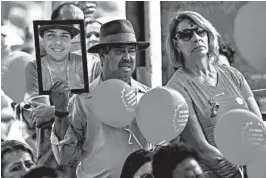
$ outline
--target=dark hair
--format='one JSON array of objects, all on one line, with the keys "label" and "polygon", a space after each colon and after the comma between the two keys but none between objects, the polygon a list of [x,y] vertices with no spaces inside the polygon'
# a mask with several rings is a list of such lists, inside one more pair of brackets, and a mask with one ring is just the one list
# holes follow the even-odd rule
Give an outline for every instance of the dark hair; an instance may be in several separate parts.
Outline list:
[{"label": "dark hair", "polygon": [[219,45],[219,54],[224,55],[228,60],[228,61],[230,64],[231,66],[234,62],[234,59],[235,51],[232,49],[230,44],[224,42],[220,42]]},{"label": "dark hair", "polygon": [[174,142],[167,145],[158,147],[155,151],[152,164],[153,174],[155,178],[172,178],[174,169],[176,168],[179,163],[188,158],[193,158],[198,161],[198,155],[196,151],[191,147],[181,142]]},{"label": "dark hair", "polygon": [[[74,3],[64,3],[62,4],[55,9],[52,13],[51,18],[51,20],[55,20],[59,18],[60,16],[60,11],[62,7],[66,6],[71,7],[71,5],[72,5],[80,9],[81,8]],[[83,20],[85,17],[84,12],[83,14]],[[81,11],[83,12],[82,9]]]},{"label": "dark hair", "polygon": [[50,177],[57,178],[61,176],[62,174],[62,172],[56,169],[47,167],[37,167],[39,168],[34,168],[32,169],[23,176],[22,178],[35,178]]},{"label": "dark hair", "polygon": [[145,149],[141,149],[139,150],[134,152],[128,156],[124,163],[120,178],[133,178],[133,176],[140,167],[146,163],[152,160],[152,153],[149,151],[143,150]]},{"label": "dark hair", "polygon": [[5,163],[4,164],[3,159],[4,155],[10,152],[17,152],[19,150],[24,151],[30,154],[33,162],[36,162],[35,159],[32,149],[27,145],[23,143],[16,140],[7,140],[2,143],[1,144],[1,161],[2,159],[1,165],[2,169],[1,170],[1,174],[2,176],[3,167]]}]

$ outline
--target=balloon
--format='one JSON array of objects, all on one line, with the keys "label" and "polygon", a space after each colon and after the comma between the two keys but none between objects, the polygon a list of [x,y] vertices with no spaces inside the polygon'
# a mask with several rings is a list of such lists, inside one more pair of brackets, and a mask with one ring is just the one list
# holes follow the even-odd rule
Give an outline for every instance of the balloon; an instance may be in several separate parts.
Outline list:
[{"label": "balloon", "polygon": [[265,21],[266,13],[265,9],[266,9],[266,2],[249,2],[239,10],[235,20],[234,31],[234,35],[236,44],[239,51],[244,59],[253,67],[261,72],[265,72],[266,64],[266,55],[265,51],[266,47],[266,25]]},{"label": "balloon", "polygon": [[172,140],[178,136],[182,132],[186,125],[188,118],[189,111],[188,110],[188,106],[184,98],[180,93],[169,88],[163,87],[158,87],[149,91],[142,96],[137,106],[136,113],[136,118],[138,126],[141,132],[146,139],[153,144],[157,145],[162,142],[168,142]]},{"label": "balloon", "polygon": [[215,142],[218,148],[226,159],[227,159],[234,164],[241,165],[246,165],[254,161],[257,157],[260,150],[265,147],[265,135],[264,137],[265,128],[262,121],[259,120],[257,116],[253,113],[249,111],[241,109],[234,109],[222,115],[216,124],[214,131]]},{"label": "balloon", "polygon": [[266,147],[260,154],[258,158],[252,163],[248,165],[247,166],[247,172],[248,178],[265,178],[266,176]]},{"label": "balloon", "polygon": [[117,128],[122,128],[128,126],[132,121],[135,116],[135,111],[137,103],[137,98],[135,90],[129,85],[122,80],[114,79],[110,79],[101,83],[96,89],[92,91],[92,108],[97,119],[110,126]]}]

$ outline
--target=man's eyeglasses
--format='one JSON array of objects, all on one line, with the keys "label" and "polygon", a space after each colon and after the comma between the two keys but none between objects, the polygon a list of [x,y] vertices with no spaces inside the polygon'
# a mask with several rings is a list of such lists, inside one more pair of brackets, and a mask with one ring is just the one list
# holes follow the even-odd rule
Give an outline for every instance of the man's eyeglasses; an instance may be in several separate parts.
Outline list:
[{"label": "man's eyeglasses", "polygon": [[178,40],[179,39],[184,40],[182,41],[187,41],[191,40],[192,37],[194,32],[196,32],[196,34],[202,37],[206,35],[207,33],[207,31],[203,29],[199,29],[197,26],[197,28],[191,29],[186,29],[175,33],[174,35],[174,39]]}]

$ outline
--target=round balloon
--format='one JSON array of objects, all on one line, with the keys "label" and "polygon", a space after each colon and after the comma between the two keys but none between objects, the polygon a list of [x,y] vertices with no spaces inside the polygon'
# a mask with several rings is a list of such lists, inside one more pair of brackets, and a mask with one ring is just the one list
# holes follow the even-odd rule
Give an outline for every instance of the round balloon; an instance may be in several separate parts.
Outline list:
[{"label": "round balloon", "polygon": [[218,148],[226,159],[227,159],[234,164],[241,165],[246,165],[254,161],[258,156],[260,150],[265,147],[265,135],[264,137],[265,128],[262,121],[259,120],[257,116],[253,113],[249,111],[242,109],[234,109],[222,115],[216,124],[214,132],[215,142]]},{"label": "round balloon", "polygon": [[234,30],[234,34],[236,45],[239,51],[242,56],[251,66],[260,71],[264,73],[266,66],[266,55],[265,51],[266,41],[266,25],[265,21],[266,13],[265,9],[266,9],[266,2],[249,2],[239,10],[237,15],[235,19]]},{"label": "round balloon", "polygon": [[137,103],[137,94],[135,90],[129,85],[125,82],[121,80],[117,79],[110,79],[101,83],[96,89],[92,91],[92,108],[95,116],[104,123],[110,126],[117,128],[122,128],[128,126],[132,121],[135,116],[135,111]]},{"label": "round balloon", "polygon": [[248,178],[265,178],[266,176],[266,147],[259,155],[257,159],[252,163],[248,165],[247,166],[247,172]]},{"label": "round balloon", "polygon": [[172,140],[178,136],[182,132],[186,125],[189,115],[188,106],[184,98],[180,93],[169,88],[163,87],[158,87],[149,91],[142,96],[137,106],[136,114],[136,118],[138,126],[141,132],[146,139],[153,144],[157,145],[162,142],[168,142]]}]

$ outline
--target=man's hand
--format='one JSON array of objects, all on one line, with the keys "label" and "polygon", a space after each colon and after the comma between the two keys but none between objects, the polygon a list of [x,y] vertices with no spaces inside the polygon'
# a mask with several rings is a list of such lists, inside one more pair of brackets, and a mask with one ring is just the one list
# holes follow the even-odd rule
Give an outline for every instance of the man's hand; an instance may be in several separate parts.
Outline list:
[{"label": "man's hand", "polygon": [[40,127],[40,126],[49,122],[55,117],[55,108],[52,106],[41,103],[31,102],[29,103],[32,107],[33,108],[31,112],[30,117],[31,118],[34,125],[36,125],[36,127]]},{"label": "man's hand", "polygon": [[210,154],[204,154],[204,156],[203,163],[216,173],[219,176],[221,176],[225,178],[229,178],[237,174],[239,171],[238,167],[235,165],[234,165],[225,159],[222,155],[218,154],[208,153]]},{"label": "man's hand", "polygon": [[70,91],[69,84],[68,86],[67,82],[59,79],[58,78],[54,85],[50,90],[51,92],[51,96],[50,94],[51,99],[54,104],[55,108],[55,111],[66,112],[68,111],[68,107]]}]

